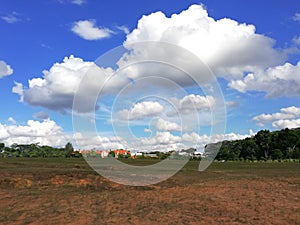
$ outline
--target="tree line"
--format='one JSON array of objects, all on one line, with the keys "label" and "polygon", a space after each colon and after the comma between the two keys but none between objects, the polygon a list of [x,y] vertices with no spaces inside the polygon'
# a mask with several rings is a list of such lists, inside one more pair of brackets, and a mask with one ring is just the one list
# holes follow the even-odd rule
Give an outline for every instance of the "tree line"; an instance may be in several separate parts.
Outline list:
[{"label": "tree line", "polygon": [[256,160],[272,160],[295,159],[300,159],[300,128],[292,129],[285,128],[279,131],[275,131],[271,132],[268,130],[262,130],[258,132],[255,136],[246,138],[242,140],[228,141],[223,141],[220,150],[216,156],[216,160]]},{"label": "tree line", "polygon": [[41,147],[38,143],[30,144],[14,144],[9,147],[4,144],[5,143],[0,143],[0,157],[40,157],[44,158],[59,157],[81,157],[81,153],[74,151],[72,144],[68,142],[65,146],[64,148],[57,148],[45,145]]}]

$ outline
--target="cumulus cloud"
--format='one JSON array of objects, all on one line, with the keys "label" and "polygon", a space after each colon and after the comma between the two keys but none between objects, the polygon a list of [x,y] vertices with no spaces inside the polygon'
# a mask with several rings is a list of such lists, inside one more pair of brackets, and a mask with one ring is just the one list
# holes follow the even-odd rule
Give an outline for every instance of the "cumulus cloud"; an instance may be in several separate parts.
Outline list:
[{"label": "cumulus cloud", "polygon": [[172,98],[171,101],[174,105],[176,110],[181,114],[188,114],[198,112],[208,112],[213,108],[215,104],[215,100],[213,96],[204,96],[200,95],[190,94],[191,95],[187,95],[180,99],[176,98]]},{"label": "cumulus cloud", "polygon": [[158,116],[159,114],[163,112],[164,108],[159,102],[149,101],[142,101],[144,102],[139,102],[133,105],[134,106],[130,109],[125,109],[118,112],[119,117],[124,120],[137,120],[142,119],[148,117]]},{"label": "cumulus cloud", "polygon": [[190,133],[187,133],[183,134],[182,139],[183,142],[189,142],[198,143],[203,146],[210,143],[214,143],[226,140],[236,140],[243,139],[247,137],[249,137],[253,135],[253,133],[250,129],[249,133],[250,132],[249,134],[238,134],[234,133],[220,134],[210,135],[212,136],[206,135],[200,135],[194,132]]},{"label": "cumulus cloud", "polygon": [[[211,108],[214,108],[215,101],[212,96],[206,96],[190,94],[191,95],[186,95],[181,98],[169,97],[164,97],[164,101],[144,101],[136,103],[130,107],[116,111],[116,117],[113,117],[113,123],[122,126],[128,126],[127,122],[123,125],[122,121],[131,121],[131,125],[148,125],[151,130],[147,127],[144,131],[147,133],[164,132],[176,132],[181,131],[190,132],[199,130],[199,126],[210,126],[212,123]],[[118,105],[122,103],[118,103],[113,103]]]},{"label": "cumulus cloud", "polygon": [[290,114],[282,113],[274,113],[272,114],[262,114],[253,118],[253,120],[258,122],[260,123],[264,123],[269,122],[275,120],[285,119],[289,119],[294,118],[294,116]]},{"label": "cumulus cloud", "polygon": [[[124,45],[129,47],[133,43],[141,41],[162,41],[177,45],[187,49],[199,57],[203,61],[212,68],[215,73],[220,76],[228,75],[235,76],[242,76],[243,72],[256,70],[260,68],[276,65],[285,59],[285,54],[273,48],[276,41],[268,37],[257,33],[254,25],[241,24],[231,19],[225,18],[217,20],[209,16],[206,10],[202,5],[192,5],[186,10],[178,14],[173,14],[170,18],[161,12],[156,12],[142,17],[138,22],[137,28],[128,34]],[[170,57],[169,54],[164,57]]]},{"label": "cumulus cloud", "polygon": [[[34,106],[41,106],[56,111],[64,113],[71,109],[72,109],[73,101],[74,97],[77,92],[79,84],[82,90],[78,97],[81,104],[77,104],[77,108],[75,110],[79,112],[89,112],[95,109],[95,103],[87,104],[92,96],[99,92],[101,86],[110,76],[114,72],[109,68],[100,68],[93,62],[88,62],[72,55],[69,57],[65,57],[62,63],[56,63],[48,70],[43,70],[43,78],[34,78],[28,81],[28,87],[24,87],[23,84],[16,82],[12,90],[12,91],[20,96],[20,100]],[[123,82],[123,78],[116,78],[102,91],[113,91]],[[84,76],[87,79],[83,79]],[[84,75],[88,74],[88,76]]]},{"label": "cumulus cloud", "polygon": [[[200,146],[204,147],[206,144],[223,140],[231,140],[240,139],[250,136],[248,135],[233,134],[235,133],[214,135],[210,137],[209,135],[200,135],[194,132],[192,133],[186,133],[181,136],[175,135],[168,131],[158,131],[152,136],[148,138],[141,137],[136,139],[134,143],[129,143],[121,137],[115,136],[110,136],[107,134],[93,135],[77,132],[72,136],[63,131],[62,127],[60,126],[54,121],[50,119],[46,119],[42,121],[28,120],[25,125],[11,124],[9,125],[0,123],[0,142],[4,142],[8,147],[14,143],[23,144],[39,143],[41,145],[48,145],[58,147],[63,147],[68,142],[72,142],[75,148],[86,149],[100,149],[104,150],[125,148],[131,150],[142,150],[147,151],[158,150],[162,151],[179,150],[191,147]],[[9,120],[12,121],[13,117]]]},{"label": "cumulus cloud", "polygon": [[[201,139],[200,135],[194,132],[190,133],[184,133],[182,137],[182,141],[185,142],[192,142],[197,143],[201,141]],[[205,139],[203,140],[207,140],[208,138],[208,136],[204,135],[206,136],[201,137]]]},{"label": "cumulus cloud", "polygon": [[94,63],[90,62],[84,62],[82,59],[72,56],[68,57],[65,57],[62,63],[56,63],[51,67],[49,71],[43,71],[44,77],[42,78],[34,78],[28,81],[30,87],[26,88],[21,84],[17,82],[14,88],[13,87],[13,92],[19,94],[21,99],[20,100],[32,105],[36,106],[40,106],[54,110],[63,112],[67,109],[71,109],[73,101],[73,97],[84,74],[94,66]]},{"label": "cumulus cloud", "polygon": [[13,70],[10,65],[9,65],[5,62],[4,61],[0,61],[0,78],[2,78],[2,77],[11,75],[13,72]]},{"label": "cumulus cloud", "polygon": [[96,26],[96,22],[93,20],[81,20],[74,23],[72,28],[71,30],[76,34],[82,38],[86,40],[98,40],[109,37],[114,32],[107,28],[98,27]]},{"label": "cumulus cloud", "polygon": [[274,127],[279,129],[288,128],[293,129],[291,128],[296,128],[300,127],[300,119],[293,119],[289,120],[288,119],[284,120],[278,120],[273,122],[272,125]]},{"label": "cumulus cloud", "polygon": [[295,128],[300,126],[300,109],[299,107],[291,106],[292,107],[282,108],[281,107],[280,112],[278,112],[271,114],[263,114],[253,117],[253,119],[259,126],[263,126],[266,124],[272,124],[272,127],[280,129],[287,128]]},{"label": "cumulus cloud", "polygon": [[74,147],[78,146],[82,149],[93,149],[93,148],[106,150],[123,148],[125,147],[124,142],[121,138],[117,137],[102,135],[104,136],[87,136],[77,132],[73,135],[65,133],[62,128],[54,121],[50,119],[46,119],[42,121],[28,120],[25,125],[17,125],[11,116],[9,121],[14,123],[9,125],[0,123],[0,142],[6,143],[5,145],[9,146],[15,143],[22,144],[27,144],[38,143],[41,145],[47,145],[57,147],[64,147],[67,142],[72,142]]},{"label": "cumulus cloud", "polygon": [[142,145],[149,145],[153,146],[158,145],[170,145],[176,143],[180,143],[181,139],[181,137],[180,136],[176,136],[172,134],[169,132],[163,132],[157,131],[159,132],[156,132],[155,136],[154,136],[150,138],[143,138],[140,140]]},{"label": "cumulus cloud", "polygon": [[[250,73],[248,78],[242,78],[245,71],[255,71],[252,76],[256,76],[257,72],[284,61],[285,54],[274,48],[274,40],[256,32],[254,25],[241,24],[231,19],[225,18],[217,20],[209,16],[202,5],[193,5],[186,10],[168,17],[160,11],[142,17],[138,22],[137,28],[127,35],[124,45],[130,52],[122,56],[116,66],[120,68],[148,57],[161,61],[165,59],[174,58],[174,62],[180,61],[188,68],[193,68],[200,77],[198,62],[190,60],[184,56],[176,57],[181,54],[173,49],[174,52],[157,49],[150,48],[132,49],[133,43],[144,41],[161,41],[177,45],[189,50],[212,68],[215,73],[220,76],[230,75],[236,79],[229,84],[233,88],[244,92],[254,88],[258,89],[269,88],[272,96],[280,93],[273,88],[263,86],[262,82],[252,87]],[[81,59],[71,56],[65,58],[63,62],[54,64],[49,71],[43,71],[43,78],[34,78],[28,81],[29,86],[27,87],[17,82],[12,91],[20,95],[20,100],[35,106],[40,106],[64,113],[72,108],[74,94],[83,75],[89,70],[104,70],[98,67],[92,62],[86,62]],[[135,80],[151,73],[172,81],[176,81],[182,88],[194,84],[190,77],[172,67],[165,69],[166,65],[160,64],[142,63],[125,69],[128,71],[118,75],[113,82],[108,82],[112,85],[106,88],[112,92],[119,89],[126,80]],[[74,23],[71,31],[88,40],[100,39],[111,35],[112,31],[106,28],[97,27],[94,20],[82,20]],[[193,110],[209,112],[210,107],[213,106],[213,97],[206,97],[195,95],[190,95],[176,102],[181,113],[187,114]],[[96,90],[96,83],[103,83],[107,77],[94,75],[94,79],[85,82],[85,95],[82,99],[82,107],[90,94],[91,90]],[[148,86],[155,87],[161,85],[170,86],[169,83],[164,83],[159,80],[152,80]],[[299,93],[298,88],[287,88],[287,94]],[[129,118],[132,112],[124,110],[123,116]],[[108,75],[117,71],[110,68],[105,70]],[[88,112],[92,110],[90,106],[80,111]],[[296,87],[296,78],[290,78],[295,79],[294,83],[286,80]],[[136,114],[138,118],[143,115]],[[126,31],[125,27],[120,27]]]},{"label": "cumulus cloud", "polygon": [[266,92],[267,97],[292,96],[300,97],[300,61],[295,65],[288,63],[286,63],[283,65],[272,67],[262,71],[259,71],[255,73],[251,73],[245,76],[244,78],[236,80],[232,80],[229,84],[229,88],[230,87],[240,92],[244,93],[248,91],[259,91]]},{"label": "cumulus cloud", "polygon": [[28,120],[26,125],[15,125],[17,124],[12,125],[0,124],[0,142],[4,142],[8,147],[14,143],[23,144],[40,143],[42,145],[47,145],[61,147],[65,145],[69,140],[68,136],[64,134],[62,128],[52,120],[48,119],[41,122],[32,120]]},{"label": "cumulus cloud", "polygon": [[237,140],[246,138],[254,135],[250,129],[249,134],[245,134],[227,133],[228,134],[200,135],[195,132],[189,133],[185,133],[181,136],[175,135],[170,132],[166,131],[163,132],[159,131],[155,133],[152,137],[148,138],[140,138],[135,144],[135,146],[142,146],[142,149],[149,151],[157,150],[164,151],[176,150],[177,151],[182,149],[186,149],[190,147],[197,147],[200,151],[204,151],[204,146],[210,143],[214,143],[226,140]]},{"label": "cumulus cloud", "polygon": [[159,118],[156,122],[155,126],[157,127],[155,128],[161,131],[181,131],[181,125],[180,127],[177,123],[168,121],[161,118]]},{"label": "cumulus cloud", "polygon": [[299,107],[291,106],[292,107],[282,108],[280,111],[284,113],[289,114],[296,116],[300,116],[300,109]]},{"label": "cumulus cloud", "polygon": [[121,137],[111,136],[104,136],[96,135],[98,136],[85,134],[78,132],[77,132],[73,135],[73,139],[75,140],[77,146],[82,149],[88,149],[86,150],[95,149],[106,150],[115,149],[119,149],[126,148],[126,143]]},{"label": "cumulus cloud", "polygon": [[[49,71],[43,71],[43,78],[34,78],[29,81],[29,88],[17,82],[12,91],[20,95],[20,100],[32,105],[40,106],[57,111],[65,112],[71,108],[75,90],[84,74],[88,71],[94,70],[95,74],[102,71],[108,74],[112,74],[120,68],[127,67],[110,82],[108,88],[112,93],[128,80],[136,80],[142,77],[154,74],[166,80],[150,79],[148,86],[163,87],[163,88],[170,87],[174,90],[175,85],[170,85],[170,81],[174,82],[181,87],[195,85],[195,81],[183,72],[173,67],[167,67],[162,63],[150,63],[134,64],[134,62],[146,59],[155,59],[163,62],[172,57],[174,66],[179,61],[184,67],[193,71],[200,77],[207,77],[206,71],[199,67],[199,61],[191,60],[191,56],[173,48],[166,51],[152,45],[147,46],[143,45],[138,48],[132,47],[132,43],[143,41],[159,41],[171,43],[189,50],[212,68],[214,72],[221,76],[229,74],[240,79],[244,72],[266,67],[280,62],[285,58],[284,54],[273,48],[275,42],[266,36],[256,33],[253,25],[242,24],[227,18],[216,20],[209,16],[202,5],[193,5],[186,10],[168,17],[161,12],[156,12],[142,17],[138,22],[137,28],[127,35],[124,47],[130,51],[118,60],[116,70],[99,68],[92,62],[86,62],[81,59],[71,56],[65,58],[63,62],[54,64]],[[84,38],[90,40],[100,39],[108,36],[113,33],[109,29],[97,27],[94,20],[81,20],[73,24],[72,31]],[[191,106],[195,110],[208,110],[209,105],[204,98],[199,96],[189,96],[178,103],[182,113],[189,113]],[[80,96],[81,102],[86,102],[91,91],[96,90],[97,84],[105,82],[108,76],[99,76],[95,75],[92,80],[84,81],[84,96]],[[243,87],[232,84],[232,87],[241,90],[247,90],[242,80],[234,80]],[[87,112],[93,110],[91,105],[85,109],[77,110]],[[125,67],[133,63],[134,66]]]}]

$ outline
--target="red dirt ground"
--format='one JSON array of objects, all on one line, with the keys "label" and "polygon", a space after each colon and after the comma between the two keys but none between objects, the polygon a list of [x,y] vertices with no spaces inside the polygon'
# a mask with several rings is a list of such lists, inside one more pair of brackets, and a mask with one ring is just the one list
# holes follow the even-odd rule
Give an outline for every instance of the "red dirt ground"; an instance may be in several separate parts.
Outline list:
[{"label": "red dirt ground", "polygon": [[46,172],[32,173],[28,172],[18,173],[12,170],[0,173],[0,224],[23,224],[111,224],[198,224],[276,224],[281,225],[300,224],[300,183],[299,170],[294,172],[287,176],[273,173],[264,176],[247,171],[235,172],[228,170],[221,171],[213,169],[202,173],[188,170],[180,172],[169,180],[157,185],[142,187],[133,187],[120,185],[109,181],[93,172],[61,173],[54,174]]}]

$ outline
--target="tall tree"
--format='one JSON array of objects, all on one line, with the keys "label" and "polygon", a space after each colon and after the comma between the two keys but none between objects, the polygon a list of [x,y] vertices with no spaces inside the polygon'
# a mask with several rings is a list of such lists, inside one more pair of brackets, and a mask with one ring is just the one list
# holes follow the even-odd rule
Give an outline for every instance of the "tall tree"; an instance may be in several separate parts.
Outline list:
[{"label": "tall tree", "polygon": [[257,145],[258,145],[261,152],[260,156],[264,157],[266,159],[270,158],[269,157],[270,148],[271,140],[271,134],[269,130],[261,130],[255,135],[254,139]]},{"label": "tall tree", "polygon": [[72,156],[72,153],[74,149],[71,143],[69,142],[68,142],[65,147],[65,156],[68,158]]},{"label": "tall tree", "polygon": [[254,138],[246,138],[245,140],[241,140],[242,146],[240,157],[246,159],[251,160],[255,160],[258,152],[259,150],[259,148],[256,143],[253,139]]}]

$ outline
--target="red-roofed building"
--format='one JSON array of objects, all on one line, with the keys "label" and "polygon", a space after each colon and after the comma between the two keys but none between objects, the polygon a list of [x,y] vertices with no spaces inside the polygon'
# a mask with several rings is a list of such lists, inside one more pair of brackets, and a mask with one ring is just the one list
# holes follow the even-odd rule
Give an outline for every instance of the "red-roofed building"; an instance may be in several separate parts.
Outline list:
[{"label": "red-roofed building", "polygon": [[130,151],[128,151],[123,149],[119,149],[117,150],[113,150],[115,157],[116,158],[122,157],[126,157],[126,156],[130,157],[131,155]]}]

